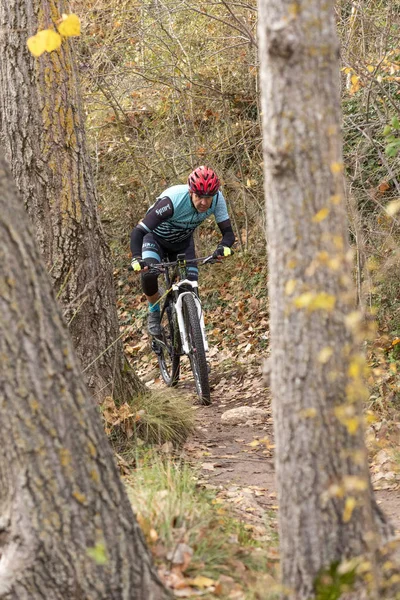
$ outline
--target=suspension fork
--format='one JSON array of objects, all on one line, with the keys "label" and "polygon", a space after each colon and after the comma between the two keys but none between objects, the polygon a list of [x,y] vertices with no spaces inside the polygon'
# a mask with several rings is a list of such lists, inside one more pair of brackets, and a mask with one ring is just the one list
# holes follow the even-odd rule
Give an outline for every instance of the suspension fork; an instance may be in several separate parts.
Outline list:
[{"label": "suspension fork", "polygon": [[[197,282],[193,282],[188,280],[184,280],[178,283],[180,284],[175,284],[171,287],[177,295],[175,302],[175,307],[181,339],[182,347],[185,354],[189,354],[190,349],[189,344],[189,340],[183,315],[183,298],[185,295],[189,295],[193,297],[196,307],[200,324],[204,347],[205,351],[208,351],[208,344],[205,327],[203,310],[200,300],[196,293],[198,286]],[[180,292],[179,287],[183,284],[188,284],[192,287],[192,291]]]}]

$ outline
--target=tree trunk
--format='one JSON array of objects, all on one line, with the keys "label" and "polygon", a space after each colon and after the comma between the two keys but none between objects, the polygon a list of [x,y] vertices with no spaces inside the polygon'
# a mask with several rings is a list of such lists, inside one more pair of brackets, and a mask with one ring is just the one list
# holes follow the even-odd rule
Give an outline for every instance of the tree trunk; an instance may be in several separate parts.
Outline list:
[{"label": "tree trunk", "polygon": [[92,600],[165,599],[169,597],[158,579],[140,530],[134,517],[97,412],[82,382],[73,348],[53,297],[49,280],[27,225],[27,218],[22,204],[17,199],[11,177],[1,157],[0,162],[0,233],[2,241],[0,253],[0,403],[1,417],[0,440],[0,598],[20,600]]},{"label": "tree trunk", "polygon": [[260,0],[259,29],[263,117],[265,185],[267,218],[271,343],[271,380],[276,440],[276,466],[278,482],[280,535],[283,584],[292,591],[289,596],[301,600],[312,598],[316,574],[343,558],[377,550],[381,534],[389,534],[391,530],[373,499],[363,435],[362,412],[364,363],[357,344],[364,336],[360,329],[356,340],[351,329],[354,294],[348,245],[343,173],[339,81],[339,48],[335,30],[333,2],[280,0]]},{"label": "tree trunk", "polygon": [[112,393],[117,400],[128,399],[145,388],[127,365],[120,340],[111,260],[97,213],[96,198],[86,144],[80,105],[75,61],[70,43],[64,40],[61,49],[34,59],[26,48],[27,38],[43,28],[52,28],[63,13],[68,12],[66,3],[60,0],[0,0],[0,48],[2,59],[0,63],[0,95],[1,123],[6,155],[31,220],[58,298],[62,305],[67,323],[90,388],[99,400]]}]

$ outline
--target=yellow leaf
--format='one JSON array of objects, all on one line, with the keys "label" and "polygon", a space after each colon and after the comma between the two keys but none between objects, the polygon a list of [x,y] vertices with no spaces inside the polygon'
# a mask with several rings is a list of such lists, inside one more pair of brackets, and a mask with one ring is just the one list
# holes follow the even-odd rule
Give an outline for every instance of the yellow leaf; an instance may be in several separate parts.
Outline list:
[{"label": "yellow leaf", "polygon": [[332,270],[337,271],[340,269],[341,265],[341,260],[339,257],[335,257],[331,259],[330,259],[328,263],[328,265]]},{"label": "yellow leaf", "polygon": [[336,235],[332,237],[332,240],[337,250],[343,250],[344,246],[344,241],[343,237]]},{"label": "yellow leaf", "polygon": [[349,91],[350,94],[352,95],[356,93],[356,92],[360,90],[361,86],[361,84],[358,78],[357,77],[357,81],[354,83],[352,85]]},{"label": "yellow leaf", "polygon": [[341,424],[345,426],[347,430],[350,435],[355,435],[358,429],[360,424],[360,419],[356,416],[347,416],[347,413],[351,412],[346,410],[338,406],[334,411],[335,415],[341,423]]},{"label": "yellow leaf", "polygon": [[371,74],[375,69],[376,68],[372,65],[368,65],[367,68],[367,69]]},{"label": "yellow leaf", "polygon": [[357,504],[357,500],[353,497],[347,497],[346,500],[342,518],[344,523],[345,523],[349,522],[352,516],[353,511]]},{"label": "yellow leaf", "polygon": [[318,223],[326,219],[329,214],[329,208],[325,207],[326,208],[323,208],[314,215],[311,222]]},{"label": "yellow leaf", "polygon": [[29,38],[28,38],[27,42],[27,46],[29,50],[33,56],[38,57],[45,52],[45,47],[44,45],[36,35]]},{"label": "yellow leaf", "polygon": [[319,353],[318,357],[318,361],[323,364],[326,364],[329,360],[333,354],[333,349],[329,347],[324,347]]},{"label": "yellow leaf", "polygon": [[46,51],[50,52],[57,49],[61,46],[61,38],[59,34],[53,30],[49,29],[38,31],[38,33],[34,36],[27,39],[27,45],[29,50],[33,56],[38,57]]},{"label": "yellow leaf", "polygon": [[350,330],[355,330],[361,323],[363,319],[363,315],[362,315],[361,311],[353,311],[346,315],[345,317],[345,321],[346,327]]},{"label": "yellow leaf", "polygon": [[301,411],[300,412],[300,416],[304,418],[314,418],[317,416],[317,412],[315,408],[311,407],[310,408],[304,409]]},{"label": "yellow leaf", "polygon": [[377,417],[372,411],[368,410],[365,414],[365,420],[368,425],[369,425],[378,421],[378,419]]},{"label": "yellow leaf", "polygon": [[251,442],[245,445],[252,447],[256,447],[259,446],[261,442],[260,441],[255,439]]},{"label": "yellow leaf", "polygon": [[324,292],[317,293],[313,292],[306,292],[294,299],[294,305],[298,308],[306,308],[310,311],[319,310],[323,310],[332,311],[336,303],[336,299],[334,296]]},{"label": "yellow leaf", "polygon": [[215,584],[215,581],[211,579],[204,576],[198,575],[200,576],[197,576],[193,579],[187,581],[188,585],[194,586],[201,589],[207,588]]},{"label": "yellow leaf", "polygon": [[45,50],[48,52],[54,51],[60,47],[62,42],[61,38],[59,34],[53,30],[47,29],[48,30],[38,31],[37,37],[43,40],[45,46]]},{"label": "yellow leaf", "polygon": [[327,491],[327,497],[330,498],[341,498],[345,495],[344,494],[345,491],[343,487],[336,483],[331,485]]},{"label": "yellow leaf", "polygon": [[72,13],[68,15],[64,14],[62,16],[62,22],[58,26],[58,32],[65,37],[72,37],[80,35],[81,27],[80,21],[79,17],[75,14]]},{"label": "yellow leaf", "polygon": [[313,300],[314,296],[315,295],[311,292],[306,292],[297,297],[294,301],[294,305],[298,308],[305,308],[309,307]]},{"label": "yellow leaf", "polygon": [[344,167],[342,162],[334,162],[330,164],[330,169],[333,174],[338,174],[343,172],[343,169]]},{"label": "yellow leaf", "polygon": [[385,208],[386,213],[390,216],[393,216],[397,214],[400,210],[400,199],[398,199],[388,203]]},{"label": "yellow leaf", "polygon": [[354,85],[358,84],[359,78],[356,74],[352,75],[351,79],[351,83]]},{"label": "yellow leaf", "polygon": [[361,355],[356,355],[352,357],[349,366],[348,373],[351,378],[356,379],[360,377],[368,375],[368,370],[365,358]]},{"label": "yellow leaf", "polygon": [[322,293],[317,294],[314,299],[311,308],[314,310],[322,309],[323,310],[332,311],[336,303],[336,297],[325,292],[320,292]]},{"label": "yellow leaf", "polygon": [[260,439],[260,442],[264,444],[265,444],[266,447],[269,448],[271,447],[270,441],[268,437],[267,436],[265,437]]},{"label": "yellow leaf", "polygon": [[360,377],[361,369],[360,371],[360,366],[357,361],[352,361],[349,366],[348,373],[350,377],[355,379],[359,377]]},{"label": "yellow leaf", "polygon": [[297,282],[295,279],[291,279],[287,281],[285,285],[285,294],[288,296],[292,295],[292,294],[294,291],[297,284]]},{"label": "yellow leaf", "polygon": [[317,254],[317,260],[322,264],[327,264],[330,258],[328,252],[324,251],[322,251]]},{"label": "yellow leaf", "polygon": [[368,484],[366,480],[356,476],[344,476],[343,481],[344,485],[347,492],[360,492],[364,491],[368,488]]}]

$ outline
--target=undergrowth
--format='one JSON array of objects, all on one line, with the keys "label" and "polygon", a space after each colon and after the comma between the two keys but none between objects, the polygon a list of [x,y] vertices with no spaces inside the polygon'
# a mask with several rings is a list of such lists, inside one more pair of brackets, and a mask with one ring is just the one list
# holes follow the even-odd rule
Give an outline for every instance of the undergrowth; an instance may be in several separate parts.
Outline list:
[{"label": "undergrowth", "polygon": [[[255,534],[252,526],[242,521],[233,513],[231,508],[218,499],[216,489],[206,489],[199,480],[199,472],[180,459],[162,458],[157,452],[139,452],[136,459],[137,468],[125,478],[128,493],[136,516],[161,572],[167,579],[172,570],[182,578],[182,585],[194,585],[205,577],[213,582],[210,587],[220,591],[216,597],[212,590],[205,598],[225,598],[222,585],[218,586],[218,582],[229,583],[229,594],[234,587],[246,595],[239,596],[248,599],[265,598],[265,586],[263,595],[258,595],[258,587],[263,578],[268,578],[269,586],[275,585],[275,563],[268,558],[268,550],[278,544],[272,517],[266,515],[264,535]],[[184,565],[175,565],[172,558],[179,545],[184,545],[187,554]]]},{"label": "undergrowth", "polygon": [[160,445],[168,442],[175,446],[181,446],[193,430],[195,417],[195,409],[191,401],[181,392],[168,388],[158,391],[152,390],[145,394],[136,396],[130,405],[126,404],[117,406],[111,397],[105,399],[101,407],[106,430],[111,442],[119,454],[131,454],[138,443],[156,444]]}]

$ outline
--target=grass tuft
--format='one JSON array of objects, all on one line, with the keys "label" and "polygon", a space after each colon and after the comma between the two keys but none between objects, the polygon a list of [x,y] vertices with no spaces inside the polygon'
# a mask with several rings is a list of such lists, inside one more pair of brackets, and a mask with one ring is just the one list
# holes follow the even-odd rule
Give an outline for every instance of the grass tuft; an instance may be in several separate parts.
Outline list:
[{"label": "grass tuft", "polygon": [[167,390],[153,391],[148,395],[135,397],[133,404],[140,416],[140,420],[137,424],[137,435],[144,441],[149,443],[162,444],[166,442],[171,442],[174,446],[178,446],[182,445],[194,428],[195,418],[195,408],[190,400],[186,395],[179,391],[168,388]]},{"label": "grass tuft", "polygon": [[147,444],[164,444],[169,441],[174,447],[180,447],[193,430],[195,419],[195,409],[187,396],[175,390],[167,389],[158,391],[150,391],[145,394],[141,394],[133,398],[130,404],[116,405],[112,397],[106,398],[101,406],[106,432],[111,442],[117,449],[118,453],[124,453],[132,448],[131,440],[135,446],[139,442]]}]

